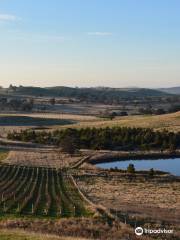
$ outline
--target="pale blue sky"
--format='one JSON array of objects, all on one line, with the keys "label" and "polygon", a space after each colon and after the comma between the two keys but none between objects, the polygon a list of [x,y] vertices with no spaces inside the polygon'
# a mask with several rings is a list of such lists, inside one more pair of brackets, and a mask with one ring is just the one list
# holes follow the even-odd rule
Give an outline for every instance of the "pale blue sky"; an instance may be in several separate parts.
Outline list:
[{"label": "pale blue sky", "polygon": [[126,86],[157,87],[173,86],[180,85],[180,0],[27,0],[0,0],[0,85],[8,86],[11,83],[15,84],[43,86],[61,85],[74,86],[103,86],[122,87]]}]

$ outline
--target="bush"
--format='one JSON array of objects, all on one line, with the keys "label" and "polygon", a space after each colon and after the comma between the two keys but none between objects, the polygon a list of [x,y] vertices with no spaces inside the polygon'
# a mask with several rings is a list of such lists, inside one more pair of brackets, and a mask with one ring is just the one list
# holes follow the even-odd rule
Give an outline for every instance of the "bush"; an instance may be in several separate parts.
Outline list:
[{"label": "bush", "polygon": [[153,177],[155,173],[153,168],[152,167],[149,171],[149,175],[152,177]]},{"label": "bush", "polygon": [[135,169],[134,164],[129,164],[129,166],[127,168],[127,172],[132,174],[135,173]]}]

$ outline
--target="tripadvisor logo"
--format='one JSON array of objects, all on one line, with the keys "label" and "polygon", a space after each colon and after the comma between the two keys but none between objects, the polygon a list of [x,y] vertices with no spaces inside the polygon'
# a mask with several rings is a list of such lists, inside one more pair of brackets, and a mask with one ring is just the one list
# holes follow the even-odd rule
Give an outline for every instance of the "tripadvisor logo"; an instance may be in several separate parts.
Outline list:
[{"label": "tripadvisor logo", "polygon": [[140,236],[144,234],[173,234],[173,230],[171,229],[148,229],[144,228],[144,229],[141,227],[137,227],[135,230],[135,234],[138,236]]},{"label": "tripadvisor logo", "polygon": [[139,227],[138,226],[135,230],[135,234],[138,236],[144,235],[143,234],[143,228]]}]

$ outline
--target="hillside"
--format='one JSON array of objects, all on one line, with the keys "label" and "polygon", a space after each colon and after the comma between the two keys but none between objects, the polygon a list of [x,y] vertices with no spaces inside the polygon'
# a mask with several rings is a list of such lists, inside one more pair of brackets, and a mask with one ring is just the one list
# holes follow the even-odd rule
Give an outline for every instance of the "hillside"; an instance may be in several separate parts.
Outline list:
[{"label": "hillside", "polygon": [[180,130],[180,111],[178,112],[169,114],[157,115],[132,116],[118,117],[112,120],[105,120],[101,119],[92,121],[82,121],[73,125],[68,125],[68,126],[81,128],[81,127],[85,128],[86,127],[110,127],[114,126],[129,127],[136,127],[151,128],[155,130],[163,130],[165,129],[174,132],[179,132]]},{"label": "hillside", "polygon": [[170,94],[175,94],[180,95],[180,87],[174,87],[170,88],[163,88],[159,89],[160,91]]},{"label": "hillside", "polygon": [[169,95],[168,93],[165,93],[158,90],[149,89],[141,88],[107,88],[103,87],[93,88],[74,88],[61,86],[59,87],[51,87],[47,88],[33,87],[25,87],[21,86],[17,87],[11,85],[10,87],[5,89],[3,88],[0,89],[0,94],[12,95],[17,96],[24,96],[47,97],[62,97],[75,99],[83,101],[96,102],[117,102],[123,99],[135,99],[151,97],[161,97]]}]

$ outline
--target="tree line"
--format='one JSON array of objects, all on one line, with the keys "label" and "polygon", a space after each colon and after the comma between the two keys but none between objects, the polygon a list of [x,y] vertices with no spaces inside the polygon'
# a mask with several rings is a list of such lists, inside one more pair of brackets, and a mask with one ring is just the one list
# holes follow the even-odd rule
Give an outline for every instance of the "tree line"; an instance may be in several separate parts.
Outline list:
[{"label": "tree line", "polygon": [[102,128],[92,128],[88,127],[88,128],[75,129],[71,128],[64,129],[51,132],[44,131],[40,132],[29,130],[18,132],[8,132],[8,138],[12,140],[16,140],[20,141],[31,142],[42,144],[47,144],[54,145],[73,152],[76,149],[94,149],[101,150],[99,149],[116,150],[147,150],[156,149],[161,150],[168,149],[172,151],[180,147],[180,132],[176,133],[170,132],[165,130],[163,131],[155,131],[151,129],[142,128],[116,127],[108,128],[110,127]]}]

